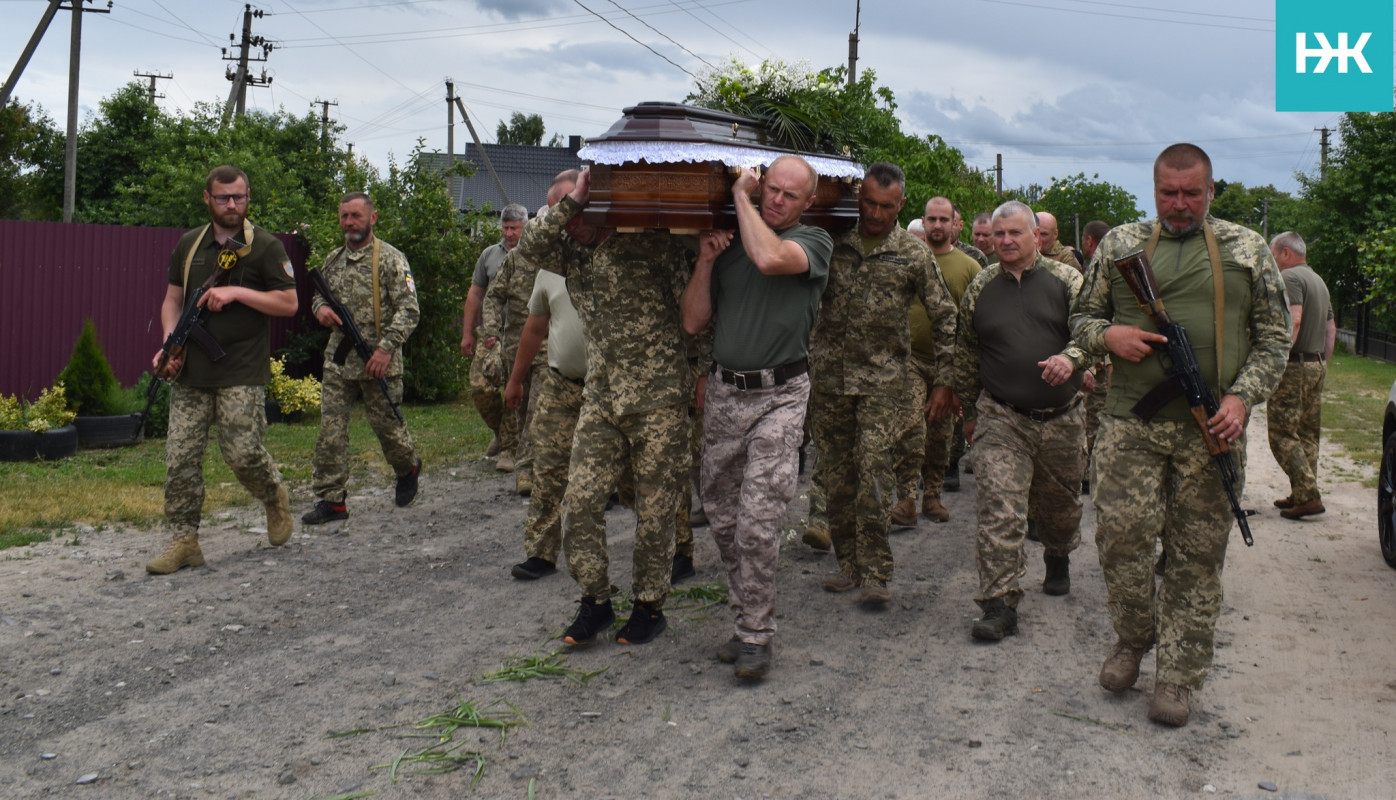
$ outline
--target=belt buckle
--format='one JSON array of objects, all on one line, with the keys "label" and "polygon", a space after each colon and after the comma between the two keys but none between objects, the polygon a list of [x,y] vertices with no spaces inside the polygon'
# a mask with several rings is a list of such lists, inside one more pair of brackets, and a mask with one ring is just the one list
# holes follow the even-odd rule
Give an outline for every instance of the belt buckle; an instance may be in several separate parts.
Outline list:
[{"label": "belt buckle", "polygon": [[748,391],[747,378],[747,373],[735,371],[731,373],[733,379],[731,384],[742,391]]}]

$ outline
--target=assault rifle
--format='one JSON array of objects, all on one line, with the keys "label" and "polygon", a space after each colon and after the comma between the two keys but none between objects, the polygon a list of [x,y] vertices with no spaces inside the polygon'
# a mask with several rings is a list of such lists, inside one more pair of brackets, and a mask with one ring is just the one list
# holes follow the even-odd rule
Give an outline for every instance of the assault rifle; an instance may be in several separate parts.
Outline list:
[{"label": "assault rifle", "polygon": [[[236,251],[247,246],[231,235],[217,255],[217,266],[205,281],[187,299],[184,309],[175,327],[165,339],[160,356],[148,387],[145,407],[139,416],[139,424],[142,428],[163,383],[173,381],[177,373],[166,376],[171,361],[182,357],[191,338],[211,360],[217,362],[226,355],[222,347],[203,326],[209,310],[200,303],[209,290],[219,286],[237,263],[239,258]],[[196,241],[191,247],[198,246]]]},{"label": "assault rifle", "polygon": [[[363,337],[350,311],[340,302],[331,289],[321,269],[312,267],[307,271],[316,289],[341,321],[340,328],[343,338],[331,358],[336,365],[343,366],[351,349],[356,352],[366,365],[372,356],[374,350]],[[399,406],[392,398],[389,385],[385,378],[379,377],[376,381],[398,421],[405,425]]]},{"label": "assault rifle", "polygon": [[1245,544],[1250,547],[1254,544],[1247,518],[1257,512],[1241,508],[1236,494],[1237,474],[1228,443],[1208,431],[1207,421],[1218,413],[1219,405],[1204,381],[1196,356],[1184,328],[1170,318],[1164,307],[1148,258],[1142,250],[1115,260],[1115,265],[1135,296],[1141,309],[1151,317],[1160,334],[1167,338],[1167,342],[1152,345],[1165,366],[1166,380],[1147,393],[1131,410],[1140,419],[1147,422],[1163,407],[1180,396],[1185,397],[1216,465],[1233,514],[1239,525]]}]

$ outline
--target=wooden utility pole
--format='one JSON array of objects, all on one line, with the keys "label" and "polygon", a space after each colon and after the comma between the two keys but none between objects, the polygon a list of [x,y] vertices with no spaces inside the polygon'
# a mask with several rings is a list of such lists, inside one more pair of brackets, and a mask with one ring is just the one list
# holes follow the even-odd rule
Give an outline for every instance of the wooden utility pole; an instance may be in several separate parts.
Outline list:
[{"label": "wooden utility pole", "polygon": [[1003,177],[1002,154],[1000,153],[996,155],[996,165],[992,169],[996,174],[996,191],[1000,198],[1003,194]]},{"label": "wooden utility pole", "polygon": [[163,99],[165,95],[156,93],[156,81],[160,79],[173,79],[173,74],[151,73],[145,73],[138,71],[133,71],[133,76],[146,78],[149,80],[148,87],[148,94],[149,102],[153,104],[156,99]]},{"label": "wooden utility pole", "polygon": [[855,8],[855,29],[849,35],[848,76],[847,85],[851,87],[857,83],[857,73],[856,64],[858,60],[858,51],[861,9],[861,0],[857,0]]},{"label": "wooden utility pole", "polygon": [[1333,131],[1326,127],[1317,129],[1321,134],[1321,138],[1320,145],[1321,149],[1320,178],[1322,180],[1326,179],[1328,164],[1329,140],[1329,134]]},{"label": "wooden utility pole", "polygon": [[332,105],[337,106],[339,102],[320,100],[318,98],[311,103],[312,108],[318,105],[322,107],[322,113],[321,120],[322,128],[321,143],[322,149],[327,146],[328,134],[328,129],[330,121],[328,117],[328,107]]},{"label": "wooden utility pole", "polygon": [[64,188],[62,218],[63,222],[72,222],[75,204],[77,160],[78,106],[82,20],[84,12],[110,13],[110,5],[105,9],[85,9],[81,4],[92,0],[69,0],[68,10],[72,12],[70,47],[70,66],[66,141],[65,149]]},{"label": "wooden utility pole", "polygon": [[8,104],[14,88],[61,4],[62,0],[51,0],[5,84],[0,90],[0,109]]},{"label": "wooden utility pole", "polygon": [[448,113],[447,142],[447,163],[448,169],[454,166],[454,127],[455,123],[454,118],[455,109],[454,104],[454,81],[448,77],[445,82],[447,93],[446,101]]},{"label": "wooden utility pole", "polygon": [[[237,61],[237,67],[235,71],[230,66],[226,72],[226,77],[233,85],[228,99],[225,105],[224,120],[225,125],[232,116],[242,116],[245,112],[247,86],[270,86],[274,79],[267,75],[264,67],[259,76],[250,76],[248,69],[249,62],[266,62],[275,45],[261,36],[252,36],[252,21],[254,17],[260,19],[265,14],[261,9],[254,10],[248,3],[245,7],[243,18],[242,38],[240,42],[230,33],[230,42],[236,46],[238,51],[235,56],[230,56],[227,48],[223,48],[223,61]],[[251,56],[250,51],[252,47],[262,47],[262,54],[260,58]]]},{"label": "wooden utility pole", "polygon": [[494,168],[486,151],[460,98],[456,96],[454,100],[474,141],[482,162],[493,179],[504,205],[509,205],[511,201],[502,182]]}]

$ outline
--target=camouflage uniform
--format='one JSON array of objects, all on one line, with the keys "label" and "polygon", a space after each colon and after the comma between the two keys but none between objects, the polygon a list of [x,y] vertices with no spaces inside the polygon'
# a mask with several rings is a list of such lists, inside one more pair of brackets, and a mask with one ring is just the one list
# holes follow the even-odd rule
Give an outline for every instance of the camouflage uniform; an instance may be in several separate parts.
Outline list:
[{"label": "camouflage uniform", "polygon": [[583,404],[583,381],[570,379],[550,367],[538,370],[539,377],[533,393],[537,400],[531,427],[534,444],[533,485],[525,531],[526,556],[556,563],[562,539],[562,509],[575,433],[579,414]]},{"label": "camouflage uniform", "polygon": [[1326,364],[1322,359],[1326,345],[1326,329],[1332,313],[1327,287],[1311,268],[1301,263],[1282,270],[1288,304],[1301,306],[1300,323],[1282,379],[1267,404],[1268,439],[1272,454],[1289,479],[1291,487],[1289,498],[1293,504],[1300,505],[1321,499],[1317,479],[1323,388],[1326,376]]},{"label": "camouflage uniform", "polygon": [[[196,345],[186,349],[184,369],[172,386],[168,435],[166,441],[165,515],[176,539],[198,533],[205,491],[202,466],[210,426],[217,425],[221,454],[241,484],[261,503],[275,503],[283,484],[279,471],[262,443],[265,426],[265,385],[270,377],[269,330],[266,315],[239,302],[209,315],[205,327],[227,353],[225,358],[215,363]],[[295,287],[291,264],[280,241],[262,228],[254,228],[250,251],[240,259],[224,283],[267,292]],[[215,265],[220,248],[211,232],[200,229],[184,234],[170,257],[169,283],[186,288],[186,297],[209,276]],[[186,280],[184,266],[190,248],[196,248]]]},{"label": "camouflage uniform", "polygon": [[949,386],[953,348],[954,307],[935,261],[926,245],[899,226],[865,255],[857,226],[836,238],[829,279],[812,336],[810,351],[812,390],[810,410],[817,459],[816,472],[821,470],[831,537],[840,566],[866,585],[882,585],[892,578],[892,555],[888,539],[895,489],[892,452],[905,421],[903,399],[909,350],[908,310],[914,298],[919,298],[927,310],[934,332],[937,385]]},{"label": "camouflage uniform", "polygon": [[991,263],[989,257],[981,250],[975,246],[958,239],[953,239],[952,242],[955,247],[975,260],[981,268],[987,267]]},{"label": "camouflage uniform", "polygon": [[[502,395],[502,390],[507,381],[508,376],[504,369],[499,347],[485,348],[482,341],[477,337],[468,376],[472,399],[483,421],[500,438],[501,446],[508,432],[502,427],[506,409]],[[477,262],[472,283],[485,291],[497,273],[508,250],[501,241],[483,250]],[[475,320],[465,320],[466,325],[475,324]]]},{"label": "camouflage uniform", "polygon": [[[1117,358],[1097,441],[1092,488],[1097,514],[1097,547],[1108,590],[1108,605],[1114,628],[1124,644],[1138,649],[1157,645],[1158,681],[1199,689],[1211,666],[1215,624],[1222,598],[1221,576],[1229,533],[1235,523],[1215,468],[1184,399],[1167,405],[1147,424],[1129,415],[1133,400],[1162,377],[1161,359],[1151,356],[1138,363]],[[1221,251],[1226,297],[1224,351],[1216,353],[1213,276],[1200,231],[1181,238],[1165,232],[1152,259],[1162,298],[1171,317],[1187,329],[1208,384],[1220,402],[1224,394],[1235,394],[1249,410],[1269,396],[1280,378],[1289,348],[1290,320],[1278,270],[1263,238],[1246,228],[1208,217]],[[1070,320],[1076,342],[1093,354],[1105,354],[1104,332],[1113,322],[1154,330],[1114,266],[1114,260],[1142,247],[1153,229],[1154,222],[1119,225],[1106,235],[1093,259]],[[1161,539],[1168,566],[1155,591],[1155,541]],[[1231,445],[1243,491],[1245,441],[1243,436]]]},{"label": "camouflage uniform", "polygon": [[[538,267],[532,260],[522,255],[517,246],[506,255],[487,292],[482,308],[482,323],[478,338],[498,337],[497,346],[505,381],[512,370],[524,324],[528,315],[528,305],[533,289]],[[532,380],[537,368],[547,366],[546,340],[522,380],[523,401],[501,431],[501,452],[513,452],[516,472],[526,477],[531,474],[532,448],[529,431]],[[525,230],[539,222],[536,217],[525,225]],[[511,415],[506,411],[506,419]]]},{"label": "camouflage uniform", "polygon": [[[340,247],[327,258],[321,270],[337,299],[349,310],[369,348],[382,349],[391,356],[385,375],[394,402],[402,402],[403,345],[418,323],[419,308],[409,262],[398,249],[376,237],[357,249]],[[367,419],[377,437],[386,460],[399,478],[411,474],[419,461],[407,425],[398,421],[376,380],[368,376],[361,357],[351,348],[342,367],[331,359],[345,338],[338,327],[331,334],[326,350],[323,370],[321,424],[313,459],[312,491],[319,498],[335,503],[345,503],[350,468],[348,451],[350,414],[355,397],[362,397]],[[374,248],[378,247],[378,304],[374,304]],[[317,293],[312,302],[313,315],[327,302]],[[376,307],[380,318],[375,320]]]},{"label": "camouflage uniform", "polygon": [[1079,271],[1083,270],[1080,263],[1071,249],[1059,240],[1054,245],[1050,250],[1040,253],[1045,257],[1074,268]]},{"label": "camouflage uniform", "polygon": [[[927,423],[925,411],[935,379],[934,369],[914,355],[909,355],[906,373],[906,389],[903,397],[904,415],[903,426],[896,441],[894,457],[894,470],[896,477],[898,498],[917,497],[924,477],[928,491],[933,486],[926,474],[931,471],[933,461],[937,461],[935,445],[929,430],[935,425]],[[941,455],[939,461],[944,459],[946,443],[942,438],[938,443]]]},{"label": "camouflage uniform", "polygon": [[640,601],[661,606],[669,591],[674,548],[674,522],[679,488],[689,469],[689,433],[687,409],[692,383],[677,303],[687,279],[687,249],[680,238],[658,233],[612,234],[598,245],[585,245],[564,234],[564,228],[582,209],[572,198],[566,197],[526,228],[515,251],[539,267],[563,275],[587,339],[587,373],[564,499],[564,540],[569,570],[585,596],[604,601],[611,594],[603,510],[619,476],[621,457],[628,451],[635,480],[637,526],[633,560],[634,595]]},{"label": "camouflage uniform", "polygon": [[[966,290],[961,303],[955,354],[955,392],[976,422],[973,460],[977,485],[978,524],[976,532],[976,554],[981,587],[975,601],[984,607],[997,598],[1014,609],[1023,593],[1020,583],[1025,574],[1024,546],[1030,507],[1047,557],[1067,556],[1079,546],[1080,494],[1083,467],[1084,413],[1080,406],[1080,374],[1091,358],[1071,341],[1067,323],[1069,307],[1082,283],[1081,273],[1039,255],[1018,281],[998,263],[981,272]],[[986,352],[991,352],[995,371],[989,379],[1042,388],[1025,393],[1068,397],[1066,413],[1049,413],[1050,418],[1035,419],[995,397],[982,372]],[[1036,364],[1058,353],[1073,363],[1073,377],[1061,386],[1048,388]],[[1006,280],[1014,282],[1014,296],[1024,298],[1024,309],[987,309],[979,315],[980,300],[992,289],[1001,288]],[[1030,327],[1006,328],[1000,316],[1040,317]],[[1002,368],[1006,361],[1012,365],[1007,375]]]}]

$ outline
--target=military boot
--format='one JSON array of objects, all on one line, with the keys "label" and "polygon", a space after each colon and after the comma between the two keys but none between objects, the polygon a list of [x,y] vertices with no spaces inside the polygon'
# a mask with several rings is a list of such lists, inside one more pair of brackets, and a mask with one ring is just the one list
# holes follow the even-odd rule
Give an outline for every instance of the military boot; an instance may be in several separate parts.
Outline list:
[{"label": "military boot", "polygon": [[292,519],[287,491],[284,484],[278,486],[277,495],[272,501],[265,503],[269,544],[273,546],[281,546],[289,540],[292,532]]},{"label": "military boot", "polygon": [[909,494],[901,499],[894,507],[891,512],[891,525],[894,530],[902,530],[915,528],[917,523],[917,515],[914,495]]},{"label": "military boot", "polygon": [[1041,590],[1048,595],[1059,596],[1068,594],[1070,590],[1069,556],[1058,556],[1044,555],[1046,574]]},{"label": "military boot", "polygon": [[1140,663],[1150,647],[1133,647],[1119,639],[1102,666],[1099,676],[1099,684],[1106,690],[1117,693],[1126,691],[1137,682],[1140,670]]},{"label": "military boot", "polygon": [[1160,681],[1156,685],[1148,716],[1151,721],[1174,727],[1181,727],[1187,724],[1190,714],[1190,690],[1179,685]]},{"label": "military boot", "polygon": [[807,526],[801,537],[803,543],[817,551],[826,552],[832,549],[831,537],[826,524],[819,522],[811,522]]},{"label": "military boot", "polygon": [[1005,636],[1016,634],[1017,630],[1017,616],[1016,609],[1008,606],[1002,598],[994,598],[987,603],[979,620],[974,623],[971,633],[974,639],[984,641],[1001,641]]},{"label": "military boot", "polygon": [[943,489],[946,491],[955,492],[960,490],[961,482],[959,461],[952,461],[947,467],[943,480]]},{"label": "military boot", "polygon": [[147,563],[146,568],[149,574],[171,574],[186,566],[191,567],[203,566],[205,561],[198,544],[198,534],[191,534],[174,538],[161,555]]},{"label": "military boot", "polygon": [[941,498],[939,494],[932,494],[928,492],[923,497],[921,511],[921,515],[937,523],[942,523],[947,522],[950,518],[950,514],[942,503]]}]

